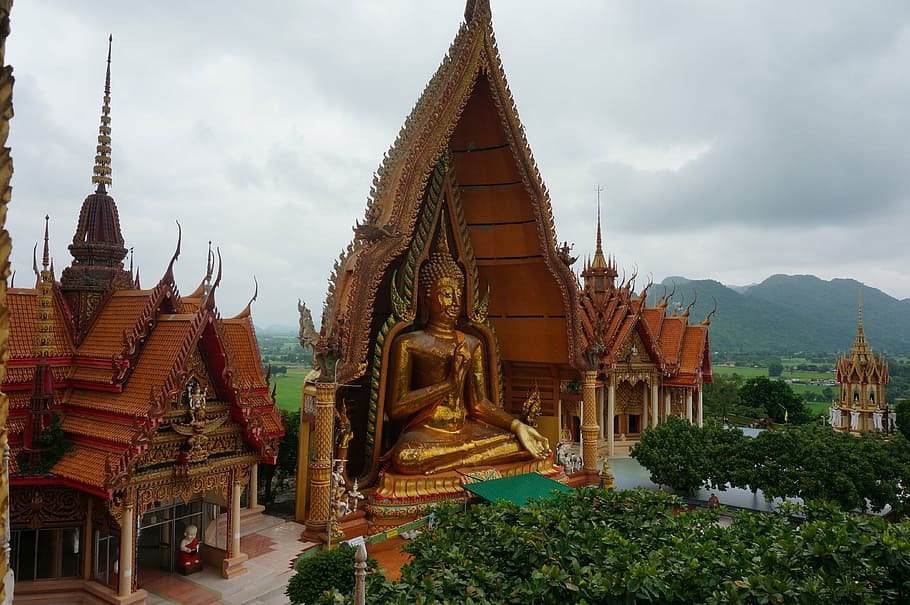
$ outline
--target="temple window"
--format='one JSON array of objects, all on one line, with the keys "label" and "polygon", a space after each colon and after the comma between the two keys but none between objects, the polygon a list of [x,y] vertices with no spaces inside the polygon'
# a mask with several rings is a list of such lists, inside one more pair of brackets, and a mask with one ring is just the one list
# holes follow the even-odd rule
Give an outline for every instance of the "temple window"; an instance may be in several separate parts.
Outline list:
[{"label": "temple window", "polygon": [[119,559],[119,537],[96,530],[94,538],[93,578],[97,581],[112,588],[117,588]]},{"label": "temple window", "polygon": [[63,527],[59,528],[11,530],[11,563],[17,581],[27,581],[78,577],[81,571],[80,542],[80,527]]}]

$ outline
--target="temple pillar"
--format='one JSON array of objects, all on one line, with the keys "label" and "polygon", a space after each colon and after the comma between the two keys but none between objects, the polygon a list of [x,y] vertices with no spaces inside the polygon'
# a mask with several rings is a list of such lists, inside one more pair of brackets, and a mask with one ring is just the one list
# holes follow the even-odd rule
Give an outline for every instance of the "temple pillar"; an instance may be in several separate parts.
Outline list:
[{"label": "temple pillar", "polygon": [[86,521],[84,533],[81,537],[82,549],[82,576],[84,580],[92,580],[92,575],[93,551],[95,547],[93,531],[93,511],[95,498],[90,495],[87,499]]},{"label": "temple pillar", "polygon": [[652,408],[652,424],[656,426],[659,421],[659,402],[658,387],[656,381],[651,387],[651,396],[650,400]]},{"label": "temple pillar", "polygon": [[664,392],[665,416],[665,420],[669,418],[672,414],[671,397],[670,393],[665,387]]},{"label": "temple pillar", "polygon": [[642,412],[641,433],[649,426],[649,405],[647,384],[642,382]]},{"label": "temple pillar", "polygon": [[596,393],[596,371],[585,371],[583,379],[583,414],[581,430],[583,442],[582,447],[582,455],[583,469],[588,472],[597,472],[597,438],[599,429],[597,418]]},{"label": "temple pillar", "polygon": [[133,570],[132,570],[134,547],[135,527],[136,523],[135,518],[135,503],[129,502],[124,505],[124,507],[120,523],[121,527],[120,538],[119,569],[119,575],[118,580],[119,584],[118,593],[118,597],[128,597],[132,590]]},{"label": "temple pillar", "polygon": [[697,411],[698,426],[701,427],[703,426],[704,415],[703,414],[703,392],[701,388],[699,388],[698,393],[698,413]]},{"label": "temple pillar", "polygon": [[615,436],[614,432],[615,404],[615,386],[611,377],[608,389],[608,396],[607,415],[605,421],[608,432],[608,456],[612,457],[614,454],[614,448]]},{"label": "temple pillar", "polygon": [[332,435],[333,431],[335,383],[322,382],[317,384],[315,424],[314,437],[315,454],[310,465],[310,505],[309,514],[306,524],[306,532],[314,537],[327,531],[329,517],[330,477],[332,462]]},{"label": "temple pillar", "polygon": [[693,399],[691,390],[687,390],[686,395],[686,409],[687,419],[691,424],[693,421]]},{"label": "temple pillar", "polygon": [[247,507],[250,511],[256,509],[258,502],[258,463],[253,463],[250,470],[249,488],[248,495],[248,502]]},{"label": "temple pillar", "polygon": [[230,512],[228,520],[228,530],[229,544],[227,553],[222,565],[222,576],[228,579],[246,573],[245,563],[248,558],[246,554],[241,552],[241,507],[240,500],[244,485],[235,475],[232,484],[230,496]]},{"label": "temple pillar", "polygon": [[601,419],[598,438],[599,440],[605,438],[605,429],[603,420],[604,416],[604,400],[603,385],[595,387],[596,398],[597,402],[597,418]]}]

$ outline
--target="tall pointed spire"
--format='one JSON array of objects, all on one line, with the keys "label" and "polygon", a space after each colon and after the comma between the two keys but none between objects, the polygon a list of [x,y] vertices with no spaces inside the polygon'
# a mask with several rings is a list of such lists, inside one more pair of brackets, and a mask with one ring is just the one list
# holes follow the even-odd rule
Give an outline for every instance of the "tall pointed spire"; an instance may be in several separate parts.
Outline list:
[{"label": "tall pointed spire", "polygon": [[54,335],[52,281],[51,272],[49,268],[50,261],[49,256],[49,216],[46,214],[42,268],[39,275],[37,286],[38,291],[37,302],[35,309],[32,349],[34,354],[38,356],[49,356],[54,350]]},{"label": "tall pointed spire", "polygon": [[[862,290],[860,286],[858,297],[858,318],[857,331],[852,351],[852,356],[856,356],[871,355],[871,349],[866,340],[864,332],[863,319]],[[860,357],[863,361],[866,358]]]},{"label": "tall pointed spire", "polygon": [[593,259],[589,260],[581,274],[585,284],[585,288],[601,293],[607,292],[615,287],[615,279],[617,273],[613,264],[608,262],[603,252],[602,237],[601,216],[600,193],[604,190],[599,184],[596,188],[597,196],[597,220],[595,253]]},{"label": "tall pointed spire", "polygon": [[594,258],[591,267],[595,269],[607,269],[607,263],[603,253],[602,242],[601,215],[600,193],[603,191],[603,187],[597,185],[597,219],[596,242],[596,246]]},{"label": "tall pointed spire", "polygon": [[111,150],[110,85],[111,73],[110,69],[111,61],[112,35],[110,35],[102,110],[100,121],[97,147],[92,179],[93,184],[97,184],[96,193],[106,193],[106,186],[112,185],[111,172]]},{"label": "tall pointed spire", "polygon": [[105,293],[117,288],[133,288],[133,276],[123,268],[127,251],[121,231],[116,203],[106,190],[111,183],[110,154],[110,71],[112,40],[110,35],[108,50],[104,94],[92,181],[98,187],[86,197],[81,207],[77,228],[69,248],[74,262],[62,272],[60,280],[61,290],[66,297],[73,314],[72,333],[78,343],[84,335],[84,329],[89,323]]}]

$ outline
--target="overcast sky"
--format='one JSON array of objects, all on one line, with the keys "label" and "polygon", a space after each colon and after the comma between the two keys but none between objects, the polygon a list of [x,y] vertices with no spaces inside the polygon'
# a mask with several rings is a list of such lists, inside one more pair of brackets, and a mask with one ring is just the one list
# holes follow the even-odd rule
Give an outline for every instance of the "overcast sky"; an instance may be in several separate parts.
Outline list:
[{"label": "overcast sky", "polygon": [[[655,2],[492,0],[493,22],[505,70],[535,158],[551,196],[559,240],[573,242],[581,257],[593,251],[597,184],[601,185],[605,250],[626,270],[659,281],[671,274],[744,286],[778,273],[855,278],[901,299],[910,295],[910,2],[765,1]],[[351,225],[363,216],[373,174],[456,33],[465,11],[461,0],[212,2],[60,1],[16,1],[7,53],[16,79],[10,141],[14,159],[13,198],[6,224],[15,242],[12,261],[18,287],[34,284],[30,258],[47,212],[57,274],[66,266],[81,202],[90,191],[109,32],[114,35],[112,69],[113,188],[127,247],[133,247],[144,287],[152,287],[167,267],[181,223],[184,243],[176,271],[180,291],[191,292],[204,275],[208,240],[223,251],[224,277],[216,297],[223,316],[239,313],[253,293],[253,275],[261,286],[253,311],[257,325],[296,324],[298,296],[312,308],[318,324],[333,259],[352,238]]]}]

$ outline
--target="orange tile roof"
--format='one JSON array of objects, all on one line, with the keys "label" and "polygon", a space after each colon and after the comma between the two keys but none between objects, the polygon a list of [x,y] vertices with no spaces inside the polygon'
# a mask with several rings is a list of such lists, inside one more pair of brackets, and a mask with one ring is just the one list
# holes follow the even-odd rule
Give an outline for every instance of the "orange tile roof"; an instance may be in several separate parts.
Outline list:
[{"label": "orange tile roof", "polygon": [[108,358],[120,353],[123,348],[123,335],[132,331],[151,294],[151,290],[120,290],[115,292],[96,318],[84,340],[78,348],[78,354],[84,356]]},{"label": "orange tile roof", "polygon": [[707,335],[707,327],[702,325],[687,325],[683,334],[683,340],[680,357],[680,372],[694,374],[701,368],[703,355],[705,348],[705,339]]},{"label": "orange tile roof", "polygon": [[151,389],[160,387],[175,364],[175,354],[187,338],[191,327],[192,316],[180,315],[169,315],[160,318],[141,351],[137,364],[124,385],[122,393],[97,392],[84,389],[74,389],[69,401],[72,405],[93,410],[117,413],[131,416],[135,414],[146,415],[149,409]]},{"label": "orange tile roof", "polygon": [[[35,312],[38,300],[37,290],[24,288],[13,288],[8,291],[7,300],[7,305],[10,311],[10,323],[9,348],[11,358],[28,358],[33,356],[33,340],[35,321]],[[72,354],[70,339],[63,316],[55,301],[54,308],[54,347],[51,353],[52,357],[68,356]]]},{"label": "orange tile roof", "polygon": [[[82,417],[69,413],[63,420],[62,426],[65,432],[76,437],[85,437],[99,439],[122,445],[126,445],[130,443],[135,432],[131,420],[127,421],[104,418],[101,422],[98,418]],[[103,425],[103,432],[98,428]]]},{"label": "orange tile roof", "polygon": [[678,316],[669,316],[664,319],[659,338],[659,345],[664,355],[665,361],[671,366],[675,366],[679,361],[679,356],[682,334],[685,324],[685,319]]},{"label": "orange tile roof", "polygon": [[74,366],[71,376],[73,381],[90,382],[106,385],[113,384],[114,371],[113,367],[100,367],[78,364]]},{"label": "orange tile roof", "polygon": [[106,482],[105,470],[108,459],[113,464],[117,461],[118,456],[110,452],[86,444],[76,443],[71,450],[60,459],[52,469],[54,475],[99,489],[104,489]]},{"label": "orange tile roof", "polygon": [[269,436],[284,435],[284,426],[280,415],[280,411],[275,406],[265,411],[267,412],[262,415],[262,420],[263,428]]},{"label": "orange tile roof", "polygon": [[222,326],[227,337],[229,347],[233,356],[234,379],[236,384],[247,386],[266,386],[259,348],[256,340],[254,327],[249,317],[222,320]]},{"label": "orange tile roof", "polygon": [[6,394],[8,397],[10,410],[23,409],[29,409],[31,400],[31,391],[17,391]]}]

